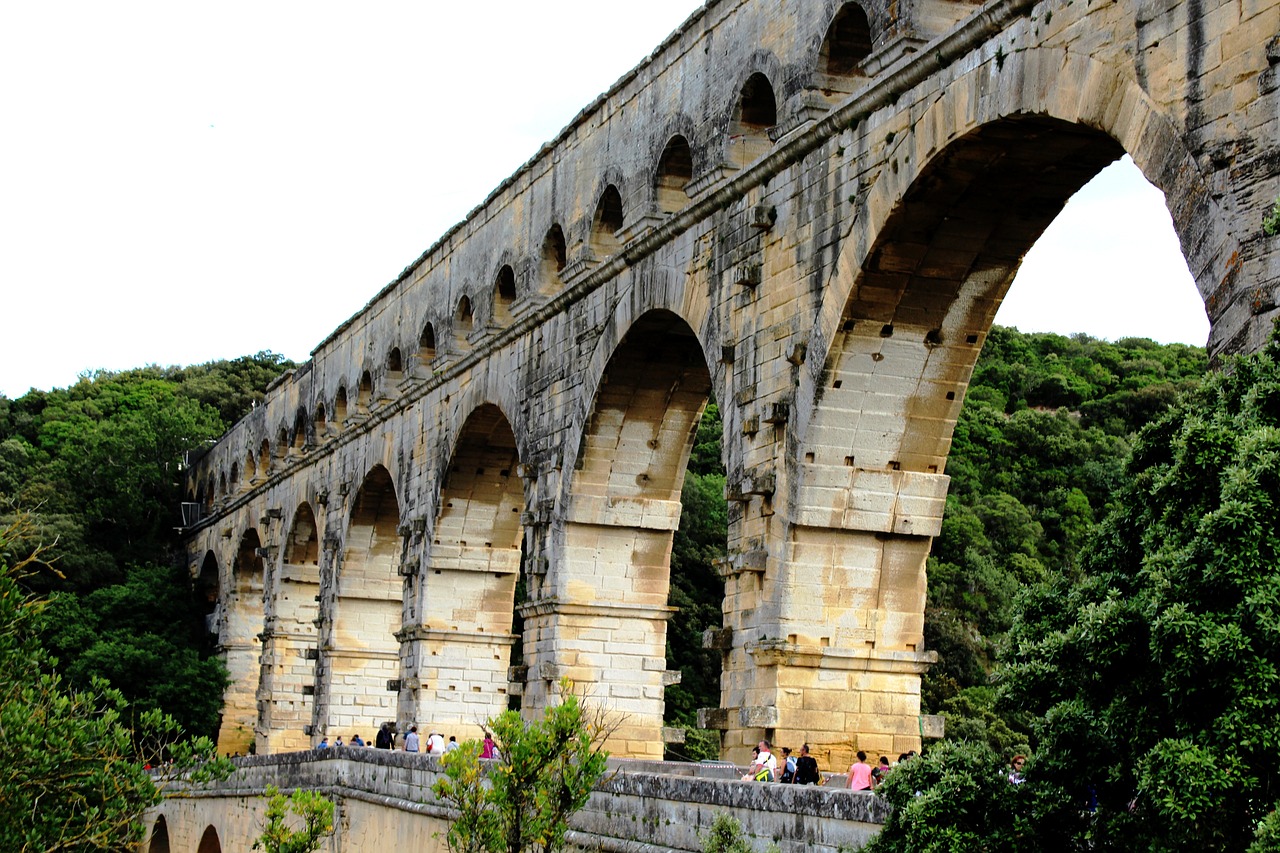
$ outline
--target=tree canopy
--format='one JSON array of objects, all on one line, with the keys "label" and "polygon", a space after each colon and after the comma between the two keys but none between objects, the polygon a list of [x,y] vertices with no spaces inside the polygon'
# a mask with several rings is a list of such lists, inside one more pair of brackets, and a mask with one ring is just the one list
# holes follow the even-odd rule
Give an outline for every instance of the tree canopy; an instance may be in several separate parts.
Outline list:
[{"label": "tree canopy", "polygon": [[31,392],[13,401],[0,395],[0,506],[35,512],[14,547],[44,543],[45,571],[32,573],[21,582],[27,591],[52,595],[38,616],[41,642],[59,662],[59,672],[74,689],[89,689],[95,678],[104,679],[129,702],[133,714],[156,708],[171,714],[190,733],[213,733],[226,677],[203,623],[203,610],[186,578],[177,534],[184,456],[216,438],[264,396],[266,385],[294,364],[264,351],[257,355],[185,368],[152,366],[128,371],[85,374],[70,388]]}]

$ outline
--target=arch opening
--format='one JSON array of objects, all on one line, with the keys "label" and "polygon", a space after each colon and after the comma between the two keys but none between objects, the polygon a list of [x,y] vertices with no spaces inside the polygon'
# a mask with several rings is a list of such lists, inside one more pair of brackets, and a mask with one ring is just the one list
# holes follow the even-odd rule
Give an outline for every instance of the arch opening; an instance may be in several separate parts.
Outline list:
[{"label": "arch opening", "polygon": [[404,367],[402,354],[399,347],[393,347],[387,357],[387,378],[390,383],[394,384],[398,383],[403,379],[404,373]]},{"label": "arch opening", "polygon": [[516,282],[513,268],[508,264],[504,264],[498,272],[495,281],[493,292],[493,322],[500,325],[509,324],[513,318],[513,309],[517,296]]},{"label": "arch opening", "polygon": [[[421,673],[423,707],[430,708],[432,717],[480,737],[479,721],[508,709],[514,696],[508,685],[508,667],[521,664],[521,620],[515,612],[522,580],[524,486],[519,473],[519,454],[512,427],[497,405],[484,404],[471,413],[462,429],[442,481],[439,504],[430,547],[430,566],[423,609],[428,651],[422,653],[430,666]],[[440,588],[449,589],[448,597],[430,593]]]},{"label": "arch opening", "polygon": [[338,390],[335,396],[334,409],[334,425],[337,430],[341,431],[345,423],[348,412],[348,396],[345,386],[339,386]]},{"label": "arch opening", "polygon": [[197,853],[221,853],[221,847],[218,833],[214,827],[210,824],[206,829],[202,835],[197,849]]},{"label": "arch opening", "polygon": [[591,235],[591,249],[597,260],[602,260],[618,251],[621,245],[617,233],[623,229],[623,208],[621,196],[616,186],[609,184],[600,197],[593,220]]},{"label": "arch opening", "polygon": [[325,437],[328,431],[328,425],[325,405],[323,401],[318,401],[315,408],[314,421],[314,425],[316,441],[319,442]]},{"label": "arch opening", "polygon": [[307,435],[308,426],[307,415],[305,409],[299,407],[296,413],[293,429],[291,449],[296,452],[301,452],[309,446]]},{"label": "arch opening", "polygon": [[328,732],[349,736],[358,731],[368,740],[382,722],[395,722],[400,672],[400,644],[396,634],[402,629],[403,603],[403,583],[399,575],[401,540],[398,530],[400,511],[394,485],[387,469],[379,464],[369,472],[355,498],[348,525],[342,562],[338,573],[331,640],[326,644],[327,713],[323,726]]},{"label": "arch opening", "polygon": [[[566,576],[547,580],[558,592],[573,590],[573,602],[598,609],[621,623],[633,653],[618,651],[611,655],[608,671],[583,663],[574,674],[575,680],[597,683],[604,696],[645,696],[647,700],[629,700],[625,736],[639,755],[662,756],[661,728],[664,719],[693,724],[697,716],[693,697],[666,714],[664,678],[648,661],[667,658],[667,645],[678,637],[700,644],[703,627],[722,627],[723,593],[711,606],[711,625],[691,624],[697,614],[687,593],[691,585],[724,589],[709,560],[688,559],[690,552],[672,553],[679,529],[695,523],[681,511],[685,483],[696,478],[700,500],[692,500],[698,511],[716,518],[699,517],[698,524],[729,525],[720,459],[691,475],[689,463],[700,423],[711,397],[711,375],[699,341],[686,322],[671,312],[659,310],[642,315],[629,329],[609,359],[585,429],[572,480],[560,567]],[[691,680],[708,681],[710,704],[718,705],[719,653],[712,653],[711,671],[690,672]],[[723,556],[727,533],[721,534],[715,550]],[[673,583],[673,567],[678,564],[683,576]]]},{"label": "arch opening", "polygon": [[356,407],[358,413],[363,414],[367,413],[373,404],[373,384],[371,372],[367,370],[362,373],[358,388]]},{"label": "arch opening", "polygon": [[474,329],[474,312],[470,298],[465,295],[460,298],[454,317],[454,324],[455,334],[459,345],[464,347],[468,345],[467,337]]},{"label": "arch opening", "polygon": [[418,357],[419,363],[425,366],[430,364],[436,358],[436,335],[434,327],[431,323],[426,323],[419,337],[418,346]]},{"label": "arch opening", "polygon": [[557,291],[562,283],[561,276],[567,264],[567,245],[562,229],[558,224],[554,224],[548,231],[542,245],[539,275],[540,290],[545,295],[549,295]]},{"label": "arch opening", "polygon": [[862,63],[872,51],[873,44],[870,24],[865,9],[857,2],[847,2],[838,10],[828,29],[820,50],[818,68],[823,77],[824,88],[851,91],[851,86],[847,78],[863,77]]},{"label": "arch opening", "polygon": [[147,849],[148,853],[170,853],[170,842],[166,819],[162,814],[156,818],[151,828],[149,841]]},{"label": "arch opening", "polygon": [[260,446],[258,460],[259,458],[258,473],[259,478],[266,478],[269,473],[272,459],[271,446],[269,440],[264,438]]},{"label": "arch opening", "polygon": [[[792,615],[779,632],[815,645],[825,639],[836,652],[848,654],[869,644],[879,653],[913,653],[926,649],[926,561],[940,531],[947,492],[946,467],[954,431],[978,355],[1023,257],[1075,193],[1123,152],[1121,145],[1102,131],[1043,115],[1018,115],[989,122],[957,138],[926,161],[908,164],[910,137],[890,157],[884,187],[901,194],[850,277],[852,285],[824,361],[803,448],[805,463],[796,465],[798,512],[819,502],[819,483],[884,483],[898,497],[932,509],[917,513],[912,532],[807,528],[792,529],[786,547],[796,555],[824,554],[795,560],[794,573],[824,572],[827,590],[847,590],[844,595],[821,593],[808,613]],[[891,176],[896,168],[919,168],[901,192]],[[906,687],[886,680],[886,692],[903,693]],[[906,708],[905,719],[914,719],[920,708]]]},{"label": "arch opening", "polygon": [[693,160],[691,147],[683,135],[675,135],[668,142],[659,160],[655,175],[655,194],[658,210],[662,213],[674,213],[686,206],[690,200],[686,189],[693,177]]},{"label": "arch opening", "polygon": [[773,144],[768,132],[777,124],[777,107],[775,95],[772,85],[764,74],[758,72],[751,75],[743,85],[730,127],[729,136],[729,160],[734,167],[742,168],[767,153]]}]

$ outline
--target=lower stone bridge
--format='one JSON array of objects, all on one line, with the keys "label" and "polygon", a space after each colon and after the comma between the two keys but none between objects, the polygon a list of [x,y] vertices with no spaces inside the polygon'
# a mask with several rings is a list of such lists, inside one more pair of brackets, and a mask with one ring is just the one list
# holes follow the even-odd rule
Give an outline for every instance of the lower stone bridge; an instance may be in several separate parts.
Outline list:
[{"label": "lower stone bridge", "polygon": [[[335,833],[322,848],[323,853],[354,853],[373,850],[431,852],[448,850],[445,839],[453,813],[430,790],[441,772],[438,757],[365,748],[340,748],[235,759],[237,770],[226,781],[203,787],[178,789],[148,816],[148,834],[142,853],[227,853],[250,850],[265,825],[266,786],[317,790],[335,801]],[[760,850],[773,843],[781,853],[835,853],[860,849],[879,829],[887,813],[884,803],[869,793],[834,788],[740,781],[737,768],[666,762],[611,760],[609,771],[572,822],[570,844],[580,850],[638,853],[702,850],[700,838],[720,813],[735,818]]]}]

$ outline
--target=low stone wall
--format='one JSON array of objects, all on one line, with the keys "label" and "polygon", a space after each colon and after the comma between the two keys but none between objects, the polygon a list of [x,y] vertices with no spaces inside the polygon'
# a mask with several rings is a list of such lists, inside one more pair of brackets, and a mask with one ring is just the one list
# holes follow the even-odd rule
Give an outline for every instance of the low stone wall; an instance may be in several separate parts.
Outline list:
[{"label": "low stone wall", "polygon": [[[700,837],[722,812],[737,819],[760,851],[775,843],[781,853],[808,851],[824,853],[859,849],[877,832],[888,811],[875,796],[835,788],[743,782],[734,766],[611,760],[609,770],[584,809],[575,816],[570,842],[585,850],[620,851],[700,851]],[[298,787],[318,790],[336,801],[338,831],[324,849],[328,853],[383,848],[420,851],[445,851],[444,839],[452,814],[430,791],[441,770],[436,757],[356,747],[236,759],[237,772],[223,782],[200,788],[178,789],[152,813],[152,824],[162,814],[174,849],[195,849],[182,842],[201,838],[209,827],[216,829],[223,851],[248,850],[264,823],[262,794],[269,784],[286,791]]]}]

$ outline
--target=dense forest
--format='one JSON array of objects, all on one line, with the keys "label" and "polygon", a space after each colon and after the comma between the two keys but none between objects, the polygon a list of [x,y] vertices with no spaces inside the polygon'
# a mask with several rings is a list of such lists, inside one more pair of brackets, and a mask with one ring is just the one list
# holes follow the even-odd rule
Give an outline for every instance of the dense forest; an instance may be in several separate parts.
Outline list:
[{"label": "dense forest", "polygon": [[[947,472],[952,478],[943,527],[929,558],[926,642],[940,657],[922,684],[924,711],[947,717],[947,738],[890,776],[881,793],[896,807],[876,850],[1032,849],[1048,836],[1082,849],[1276,849],[1280,821],[1274,810],[1280,778],[1280,649],[1276,514],[1280,490],[1280,343],[1211,375],[1203,349],[1133,338],[1112,342],[995,327],[986,341],[956,427]],[[87,375],[70,388],[0,399],[0,655],[0,746],[32,779],[14,790],[47,787],[67,761],[111,743],[95,771],[133,780],[116,799],[124,821],[158,794],[136,771],[139,732],[157,710],[173,716],[167,739],[213,732],[225,677],[186,573],[177,528],[183,455],[214,440],[261,398],[268,384],[293,364],[268,352],[188,368],[151,368]],[[719,411],[712,403],[699,426],[684,487],[684,512],[673,545],[668,664],[684,676],[666,695],[669,722],[692,727],[698,708],[717,705],[720,654],[701,649],[703,630],[720,626],[723,587],[714,566],[725,550],[727,515]],[[1010,786],[1005,761],[1016,750],[1030,754],[1024,784]],[[692,758],[716,745],[705,733],[685,745]],[[60,725],[59,748],[40,740]],[[0,839],[14,828],[0,818]]]},{"label": "dense forest", "polygon": [[[265,351],[254,356],[184,368],[153,367],[88,375],[67,389],[31,392],[13,401],[0,396],[0,502],[36,513],[41,541],[53,544],[49,569],[26,579],[31,591],[53,594],[43,613],[43,641],[73,684],[86,687],[94,676],[105,678],[141,709],[162,708],[194,733],[211,733],[216,721],[223,676],[184,573],[176,531],[182,454],[214,439],[260,399],[267,385],[293,363]],[[995,715],[988,677],[1009,624],[1018,590],[1055,572],[1074,570],[1085,540],[1124,480],[1122,466],[1134,434],[1200,381],[1207,367],[1204,349],[1129,338],[1112,343],[1082,336],[1030,334],[995,326],[986,341],[957,426],[947,470],[952,479],[944,527],[930,557],[927,642],[942,658],[925,679],[925,711],[946,714],[954,736],[981,736],[1003,749],[1025,741],[1025,727]],[[724,554],[727,524],[719,413],[713,402],[699,427],[683,491],[684,514],[673,546],[671,604],[681,609],[668,634],[670,666],[683,672],[682,683],[667,690],[667,720],[693,727],[698,708],[718,705],[719,653],[702,649],[703,630],[720,626],[723,586],[714,564]]]},{"label": "dense forest", "polygon": [[[258,401],[269,383],[293,364],[266,352],[187,368],[153,367],[88,375],[68,388],[0,400],[0,502],[34,512],[40,523],[38,535],[50,549],[50,568],[25,580],[33,592],[53,594],[42,614],[42,640],[72,684],[86,687],[94,677],[105,678],[140,709],[160,708],[195,733],[211,733],[216,722],[223,676],[185,574],[175,530],[183,453],[214,439]],[[949,732],[958,737],[983,737],[1002,750],[1026,741],[1026,726],[995,715],[988,677],[1010,625],[1017,591],[1056,572],[1074,572],[1084,542],[1124,481],[1122,466],[1134,434],[1200,381],[1208,365],[1203,349],[1133,338],[1112,342],[994,327],[985,343],[957,426],[947,470],[952,479],[944,527],[930,557],[927,644],[941,655],[924,683],[925,710],[947,715]],[[714,564],[724,554],[727,524],[719,413],[713,402],[700,424],[683,491],[684,514],[673,546],[671,604],[681,609],[668,634],[670,666],[683,672],[682,683],[667,690],[667,720],[693,727],[698,708],[718,705],[719,653],[702,649],[703,630],[720,626],[723,586]]]},{"label": "dense forest", "polygon": [[120,372],[96,372],[65,389],[32,391],[13,401],[0,395],[0,518],[22,510],[33,521],[7,542],[6,560],[15,561],[43,545],[43,564],[33,565],[22,581],[29,591],[50,597],[39,613],[41,646],[57,660],[58,671],[74,689],[89,689],[94,679],[104,679],[122,694],[135,715],[154,708],[169,714],[190,734],[214,733],[225,679],[186,574],[177,528],[184,454],[216,438],[260,400],[271,380],[295,365],[275,354],[264,353],[184,368],[154,366]]}]

